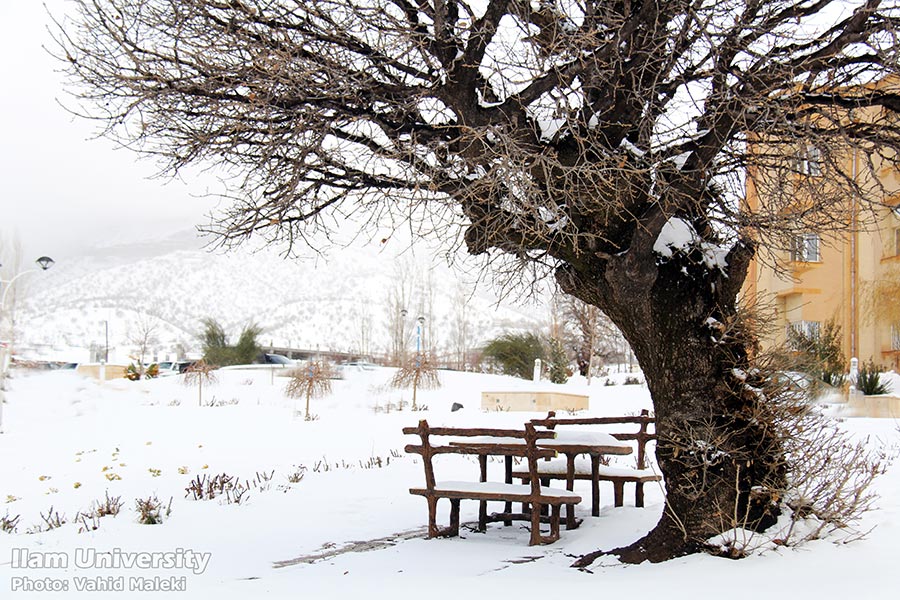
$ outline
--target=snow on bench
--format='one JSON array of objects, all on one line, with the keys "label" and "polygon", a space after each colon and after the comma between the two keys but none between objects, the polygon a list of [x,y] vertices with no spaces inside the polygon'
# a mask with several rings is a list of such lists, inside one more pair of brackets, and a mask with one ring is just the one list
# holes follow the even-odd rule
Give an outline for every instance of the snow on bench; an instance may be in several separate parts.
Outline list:
[{"label": "snow on bench", "polygon": [[[655,431],[649,432],[648,427],[655,424],[655,420],[645,409],[640,416],[577,418],[557,418],[552,410],[545,419],[534,419],[531,423],[553,430],[559,425],[622,425],[635,424],[639,429],[635,432],[618,432],[610,435],[621,444],[637,443],[637,465],[633,468],[616,465],[598,465],[598,481],[610,481],[613,485],[615,507],[621,507],[624,503],[624,483],[635,483],[635,507],[644,507],[643,483],[661,481],[661,476],[647,467],[646,452],[646,443],[656,439]],[[558,458],[539,462],[537,470],[540,478],[544,484],[553,479],[568,479],[566,460]],[[574,479],[591,480],[591,462],[585,458],[579,457],[575,460]],[[577,435],[588,436],[611,436],[603,432],[584,432],[558,431],[559,436],[575,440]],[[513,472],[513,477],[528,482],[531,476],[528,471],[519,470]],[[599,507],[599,498],[595,497],[592,502],[594,507]],[[599,488],[595,485],[593,489],[596,494]],[[596,509],[593,516],[598,516]]]},{"label": "snow on bench", "polygon": [[[529,485],[519,484],[508,484],[496,482],[435,481],[434,491],[450,497],[450,494],[458,493],[463,498],[471,498],[482,495],[488,497],[500,495],[511,498],[518,502],[531,497],[533,488]],[[563,489],[539,486],[540,497],[566,499],[570,499],[575,502],[581,502],[580,496],[574,492]],[[427,490],[420,488],[415,488],[410,491],[422,496]]]},{"label": "snow on bench", "polygon": [[[508,524],[514,519],[526,519],[531,521],[530,545],[547,544],[559,540],[561,505],[571,507],[581,502],[581,497],[573,492],[541,486],[537,473],[537,465],[541,458],[553,458],[556,453],[554,449],[537,447],[537,440],[554,438],[556,434],[551,431],[538,431],[528,422],[524,430],[472,429],[431,427],[422,419],[417,427],[403,428],[403,434],[420,436],[421,445],[406,445],[405,450],[422,456],[425,473],[425,488],[410,488],[411,494],[424,496],[428,504],[428,537],[457,536],[459,532],[459,508],[461,499],[476,500],[480,502],[478,529],[484,532],[488,520],[486,506],[487,501],[498,501],[506,503],[507,508],[504,513],[493,516],[492,520],[501,520]],[[436,481],[433,460],[434,455],[449,454],[477,454],[482,467],[481,482],[449,481]],[[488,454],[525,457],[532,477],[526,485],[486,482],[486,458]],[[444,497],[451,502],[450,525],[445,529],[438,528],[436,521],[437,501]],[[546,506],[552,509],[549,517],[550,535],[543,535],[540,530],[541,510]],[[520,502],[529,507],[520,514],[513,514],[510,508],[513,502]],[[434,438],[439,436],[464,439],[435,445]]]}]

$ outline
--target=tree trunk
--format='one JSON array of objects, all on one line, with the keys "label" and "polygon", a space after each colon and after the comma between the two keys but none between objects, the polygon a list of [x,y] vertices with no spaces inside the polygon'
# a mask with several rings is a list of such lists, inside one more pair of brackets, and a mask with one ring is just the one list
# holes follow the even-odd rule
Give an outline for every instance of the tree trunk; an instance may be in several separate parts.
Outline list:
[{"label": "tree trunk", "polygon": [[[657,433],[656,457],[666,486],[666,508],[657,526],[635,544],[609,552],[626,562],[660,561],[701,550],[708,539],[736,526],[759,530],[771,524],[777,515],[776,490],[783,490],[784,473],[781,446],[771,433],[761,396],[748,384],[749,352],[755,340],[740,326],[735,301],[754,250],[749,245],[739,244],[727,255],[727,268],[708,268],[699,251],[676,255],[667,262],[634,258],[632,251],[590,264],[569,265],[560,269],[556,276],[564,290],[603,310],[616,324],[631,345],[646,378],[655,410]],[[585,566],[604,553],[600,551],[583,557],[575,566]]]}]

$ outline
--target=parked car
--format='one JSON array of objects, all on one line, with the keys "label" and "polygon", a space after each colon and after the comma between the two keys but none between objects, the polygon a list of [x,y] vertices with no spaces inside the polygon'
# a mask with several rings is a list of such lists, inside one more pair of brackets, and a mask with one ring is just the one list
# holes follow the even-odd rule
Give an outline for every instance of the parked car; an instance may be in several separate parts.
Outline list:
[{"label": "parked car", "polygon": [[176,375],[184,373],[189,368],[197,362],[192,360],[181,360],[179,361],[162,361],[158,363],[159,371],[158,376],[163,377]]},{"label": "parked car", "polygon": [[260,358],[260,363],[273,366],[288,368],[290,368],[298,366],[298,362],[283,355],[270,353],[264,353]]},{"label": "parked car", "polygon": [[178,369],[176,361],[161,361],[157,363],[158,365],[158,377],[164,377],[177,375],[181,372]]},{"label": "parked car", "polygon": [[183,373],[199,362],[195,360],[184,360],[182,361],[177,361],[176,364],[179,373]]}]

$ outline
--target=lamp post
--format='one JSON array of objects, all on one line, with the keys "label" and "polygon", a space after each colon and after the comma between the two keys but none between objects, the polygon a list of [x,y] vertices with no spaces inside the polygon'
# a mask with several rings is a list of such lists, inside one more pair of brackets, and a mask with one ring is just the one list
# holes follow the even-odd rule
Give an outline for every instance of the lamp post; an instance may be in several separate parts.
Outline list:
[{"label": "lamp post", "polygon": [[419,316],[417,319],[416,338],[416,357],[415,370],[413,382],[412,403],[412,409],[417,410],[417,389],[420,376],[423,367],[422,352],[422,332],[425,320],[424,316]]},{"label": "lamp post", "polygon": [[[55,261],[49,257],[45,256],[41,256],[35,261],[39,268],[26,270],[17,274],[9,280],[0,280],[0,284],[6,284],[3,293],[0,297],[0,327],[2,327],[5,316],[5,304],[7,296],[16,281],[25,275],[36,272],[45,271],[54,265]],[[3,432],[2,426],[3,408],[5,385],[8,365],[10,358],[8,345],[4,342],[0,348],[0,433]]]},{"label": "lamp post", "polygon": [[399,311],[400,317],[399,329],[398,348],[398,355],[396,358],[398,366],[403,367],[406,363],[406,350],[407,342],[405,328],[406,319],[408,312],[404,307]]},{"label": "lamp post", "polygon": [[417,337],[416,341],[417,369],[421,366],[422,338],[424,324],[425,320],[425,316],[419,316],[417,319]]}]

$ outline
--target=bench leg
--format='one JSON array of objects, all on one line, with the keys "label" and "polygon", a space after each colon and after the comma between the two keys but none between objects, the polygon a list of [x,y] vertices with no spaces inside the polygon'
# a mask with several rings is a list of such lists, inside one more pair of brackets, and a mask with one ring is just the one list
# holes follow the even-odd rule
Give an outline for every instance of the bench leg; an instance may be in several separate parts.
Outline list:
[{"label": "bench leg", "polygon": [[459,535],[460,511],[460,499],[450,499],[451,505],[449,535],[451,537],[455,537]]},{"label": "bench leg", "polygon": [[536,545],[540,545],[542,540],[541,538],[540,527],[541,512],[543,507],[537,503],[531,503],[531,531],[529,545],[533,546]]},{"label": "bench leg", "polygon": [[428,496],[426,498],[428,506],[428,538],[439,537],[439,530],[436,521],[437,497]]},{"label": "bench leg", "polygon": [[[566,529],[574,529],[578,526],[576,522],[575,515],[574,504],[568,503],[570,504],[566,504]],[[555,505],[554,508],[559,511],[559,505]]]},{"label": "bench leg", "polygon": [[[530,504],[527,502],[521,502],[521,509],[523,514],[528,514],[530,510]],[[523,478],[522,483],[526,485],[530,486],[531,482],[530,478]]]},{"label": "bench leg", "polygon": [[617,507],[622,507],[624,503],[624,481],[613,481],[614,491],[614,505]]},{"label": "bench leg", "polygon": [[[560,537],[560,519],[561,507],[558,503],[552,506],[550,534],[549,538],[544,539],[545,543],[551,543],[557,541]],[[567,510],[572,507],[572,505],[568,505]]]},{"label": "bench leg", "polygon": [[635,507],[644,507],[644,497],[643,482],[637,480],[636,484],[635,495]]},{"label": "bench leg", "polygon": [[591,467],[592,499],[591,513],[593,517],[600,517],[600,496],[599,473],[599,455],[591,455]]},{"label": "bench leg", "polygon": [[[550,514],[549,507],[548,505],[542,505],[539,512],[542,516],[546,516]],[[551,480],[548,476],[547,478],[540,478],[540,485],[543,487],[549,487]]]},{"label": "bench leg", "polygon": [[[512,476],[513,462],[513,456],[506,456],[504,461],[505,473],[505,483],[512,484],[513,480]],[[511,502],[506,502],[504,506],[504,510],[507,515],[511,514],[513,503]],[[512,519],[505,519],[503,522],[505,526],[512,526]]]}]

